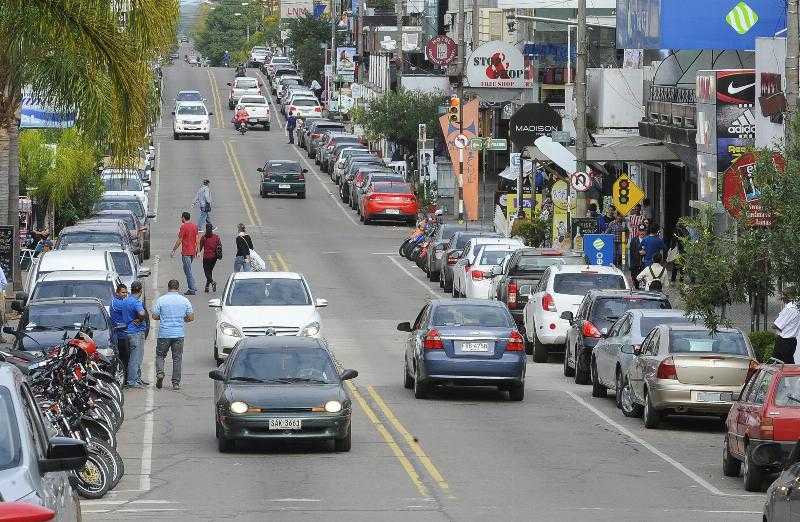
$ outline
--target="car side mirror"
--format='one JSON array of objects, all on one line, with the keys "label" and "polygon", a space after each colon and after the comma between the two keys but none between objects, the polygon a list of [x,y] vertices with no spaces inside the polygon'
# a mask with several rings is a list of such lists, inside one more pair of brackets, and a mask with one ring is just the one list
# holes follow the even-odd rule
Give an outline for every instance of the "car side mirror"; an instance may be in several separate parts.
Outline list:
[{"label": "car side mirror", "polygon": [[349,380],[357,377],[358,376],[358,372],[356,370],[352,369],[345,369],[342,373],[340,379],[340,380],[344,381],[345,380]]},{"label": "car side mirror", "polygon": [[407,322],[402,322],[397,325],[397,330],[403,332],[411,332],[412,330],[410,322],[406,321]]},{"label": "car side mirror", "polygon": [[149,267],[141,266],[137,272],[137,277],[143,278],[145,277],[149,277],[151,274],[151,270]]},{"label": "car side mirror", "polygon": [[573,312],[569,311],[564,311],[560,316],[560,318],[565,320],[569,322],[571,325],[574,321],[574,316]]},{"label": "car side mirror", "polygon": [[222,307],[221,300],[222,299],[216,298],[212,299],[210,299],[208,303],[210,308],[220,308]]},{"label": "car side mirror", "polygon": [[224,381],[225,379],[224,375],[223,374],[220,370],[216,369],[215,370],[211,370],[208,375],[210,379],[217,381]]},{"label": "car side mirror", "polygon": [[327,307],[329,302],[325,299],[317,298],[319,299],[315,299],[315,307],[320,308]]},{"label": "car side mirror", "polygon": [[86,462],[88,455],[86,444],[82,441],[73,438],[63,437],[53,437],[48,442],[48,446],[45,458],[38,461],[39,468],[42,473],[76,470],[81,468]]}]

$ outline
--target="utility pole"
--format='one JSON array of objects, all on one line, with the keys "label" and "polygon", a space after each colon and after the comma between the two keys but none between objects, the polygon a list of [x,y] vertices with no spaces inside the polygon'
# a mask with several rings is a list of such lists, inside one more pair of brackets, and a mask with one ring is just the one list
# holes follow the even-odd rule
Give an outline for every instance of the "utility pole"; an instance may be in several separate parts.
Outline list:
[{"label": "utility pole", "polygon": [[330,54],[329,52],[330,75],[328,85],[326,86],[328,107],[327,108],[329,116],[331,112],[333,96],[332,92],[334,87],[334,83],[336,63],[336,31],[337,27],[336,10],[336,0],[330,0],[331,33]]},{"label": "utility pole", "polygon": [[[575,121],[576,137],[576,165],[578,173],[586,170],[586,151],[587,143],[586,108],[587,94],[586,90],[587,46],[586,0],[578,0],[576,47],[576,69],[574,90],[576,103],[576,117]],[[570,196],[572,187],[568,187],[567,208],[567,233],[570,239],[569,243],[572,248],[573,240],[571,229],[570,216],[572,200]]]},{"label": "utility pole", "polygon": [[403,41],[403,21],[405,14],[404,0],[396,0],[395,4],[397,21],[398,46],[397,51],[398,55],[397,74],[397,85],[399,90],[402,84],[402,78],[404,70]]},{"label": "utility pole", "polygon": [[798,47],[799,43],[798,30],[798,0],[787,0],[787,28],[786,59],[785,66],[786,86],[785,90],[786,96],[786,115],[784,119],[785,125],[785,145],[788,146],[789,141],[792,137],[790,135],[792,123],[797,109],[798,97],[798,84],[799,80],[798,73]]},{"label": "utility pole", "polygon": [[477,48],[480,44],[479,22],[480,18],[479,12],[480,10],[479,4],[479,0],[472,0],[472,44],[471,49],[473,50]]},{"label": "utility pole", "polygon": [[359,58],[359,65],[357,71],[357,82],[361,84],[363,80],[364,62],[364,48],[362,35],[364,18],[364,3],[363,1],[359,7],[358,16],[358,21],[356,34],[357,42],[357,51]]},{"label": "utility pole", "polygon": [[[465,0],[458,0],[458,35],[457,39],[458,45],[457,51],[458,73],[459,123],[459,134],[463,134],[463,119],[464,91],[463,86],[464,82],[465,62],[465,35],[464,24],[465,20],[464,3]],[[456,196],[453,207],[453,212],[458,218],[459,222],[463,221],[464,217],[463,188],[463,175],[464,171],[463,158],[464,151],[460,148],[459,153],[459,170],[457,178],[457,189],[455,192]]]}]

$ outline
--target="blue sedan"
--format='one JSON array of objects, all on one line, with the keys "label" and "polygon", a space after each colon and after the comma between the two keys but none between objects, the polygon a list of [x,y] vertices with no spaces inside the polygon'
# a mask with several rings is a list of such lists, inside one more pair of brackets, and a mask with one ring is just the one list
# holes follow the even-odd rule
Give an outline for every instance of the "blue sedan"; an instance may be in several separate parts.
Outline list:
[{"label": "blue sedan", "polygon": [[500,390],[508,391],[511,400],[520,401],[524,399],[524,382],[526,366],[525,344],[522,335],[517,331],[513,318],[504,304],[500,302],[474,299],[435,299],[425,305],[413,323],[405,322],[398,324],[397,329],[409,333],[406,346],[404,362],[404,386],[414,390],[414,396],[419,399],[427,398],[434,386],[446,384],[461,386],[497,386]]}]

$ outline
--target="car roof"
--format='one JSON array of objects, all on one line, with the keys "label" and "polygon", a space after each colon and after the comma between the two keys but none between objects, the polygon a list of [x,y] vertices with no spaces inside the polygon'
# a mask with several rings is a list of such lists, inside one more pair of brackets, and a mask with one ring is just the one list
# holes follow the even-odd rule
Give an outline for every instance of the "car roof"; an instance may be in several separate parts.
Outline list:
[{"label": "car roof", "polygon": [[133,216],[136,217],[136,214],[132,210],[128,209],[105,209],[103,210],[98,210],[94,211],[92,217],[112,215],[120,214]]},{"label": "car roof", "polygon": [[293,160],[267,160],[266,164],[271,165],[279,165],[288,164],[300,166],[300,162]]},{"label": "car roof", "polygon": [[101,196],[100,200],[114,200],[137,201],[141,206],[141,201],[139,197],[134,194],[129,194],[117,192],[115,193],[110,193],[106,192]]},{"label": "car roof", "polygon": [[580,252],[572,250],[565,250],[549,248],[537,248],[526,248],[520,249],[520,254],[527,256],[556,257],[582,257],[585,255]]},{"label": "car roof", "polygon": [[181,107],[199,107],[206,108],[206,106],[204,102],[198,101],[184,101],[180,102]]},{"label": "car roof", "polygon": [[0,385],[10,389],[13,395],[16,387],[16,383],[22,382],[23,378],[23,375],[19,368],[13,364],[4,362],[1,356],[0,358]]},{"label": "car roof", "polygon": [[252,349],[282,351],[286,350],[307,349],[320,349],[328,352],[327,348],[319,339],[302,336],[261,336],[257,337],[249,337],[242,340],[237,346],[236,352],[238,353],[243,350]]},{"label": "car roof", "polygon": [[687,321],[691,321],[691,319],[687,316],[685,311],[681,309],[632,309],[627,311],[632,315],[640,316],[640,318],[651,317],[677,316],[686,317]]},{"label": "car roof", "polygon": [[456,305],[477,305],[489,307],[504,308],[507,306],[500,301],[483,299],[459,298],[436,298],[430,300],[431,306]]},{"label": "car roof", "polygon": [[608,298],[617,297],[622,298],[629,297],[633,297],[645,299],[667,299],[666,295],[660,292],[632,289],[628,290],[620,289],[594,289],[587,292],[586,296],[593,299],[600,298]]},{"label": "car roof", "polygon": [[103,220],[95,222],[78,224],[63,228],[59,233],[59,235],[67,233],[89,231],[98,231],[109,232],[119,231],[121,221],[117,220],[112,221],[108,220]]},{"label": "car roof", "polygon": [[105,309],[105,305],[98,298],[92,297],[58,297],[56,298],[46,298],[38,299],[30,302],[29,306],[37,305],[56,304],[96,304],[101,308]]},{"label": "car roof", "polygon": [[[709,331],[708,328],[701,324],[665,324],[657,326],[668,330],[685,331]],[[739,333],[744,335],[740,329],[736,328],[722,327],[718,327],[717,330],[718,332],[729,333]]]},{"label": "car roof", "polygon": [[73,280],[84,281],[111,280],[115,279],[117,276],[113,273],[109,271],[93,270],[77,270],[75,271],[55,271],[47,273],[40,279],[39,283],[46,281],[69,281]]},{"label": "car roof", "polygon": [[522,241],[516,239],[504,237],[474,237],[469,240],[469,242],[472,246],[485,245],[513,245],[518,244],[522,245]]},{"label": "car roof", "polygon": [[624,275],[622,271],[618,268],[613,266],[596,265],[582,264],[577,264],[573,265],[554,265],[550,267],[554,272],[567,273],[595,272],[599,273],[619,275]]},{"label": "car roof", "polygon": [[84,262],[90,259],[102,259],[104,264],[106,259],[106,250],[101,250],[78,249],[74,250],[54,250],[40,254],[39,267],[40,271],[45,262],[52,264],[64,264],[70,262]]},{"label": "car roof", "polygon": [[299,280],[303,278],[301,275],[295,272],[283,272],[279,271],[273,272],[267,272],[264,271],[260,272],[236,272],[232,274],[232,280],[249,279],[295,279]]}]

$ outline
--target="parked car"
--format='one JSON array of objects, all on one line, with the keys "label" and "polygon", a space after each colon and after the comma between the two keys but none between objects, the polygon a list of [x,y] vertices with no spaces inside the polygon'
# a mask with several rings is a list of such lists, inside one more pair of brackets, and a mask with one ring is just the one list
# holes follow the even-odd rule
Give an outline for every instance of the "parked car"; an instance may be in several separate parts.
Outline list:
[{"label": "parked car", "polygon": [[276,94],[278,85],[281,79],[287,77],[295,78],[298,77],[298,71],[292,66],[281,66],[275,70],[274,75],[270,79],[270,86],[272,94]]},{"label": "parked car", "polygon": [[386,165],[379,159],[373,156],[365,157],[356,156],[351,158],[346,176],[345,184],[348,191],[348,202],[350,207],[356,211],[359,207],[359,189],[363,187],[368,173],[373,172],[386,172]]},{"label": "parked car", "polygon": [[113,258],[109,252],[102,250],[55,250],[41,253],[34,261],[28,272],[24,288],[30,293],[36,282],[50,272],[61,271],[90,270],[107,271],[116,272]]},{"label": "parked car", "polygon": [[603,395],[602,389],[615,389],[615,399],[617,407],[621,407],[622,393],[629,367],[634,358],[634,350],[640,348],[644,338],[653,328],[661,324],[693,324],[683,310],[671,309],[631,309],[624,313],[611,327],[606,335],[602,335],[600,340],[592,351],[593,363],[593,373],[592,378],[593,394],[598,397]]},{"label": "parked car", "polygon": [[286,107],[286,115],[292,113],[299,118],[322,118],[322,108],[316,97],[311,97],[298,95],[292,97]]},{"label": "parked car", "polygon": [[797,515],[800,511],[800,492],[797,487],[800,482],[800,443],[798,443],[782,466],[782,471],[775,481],[768,487],[763,512],[763,522],[780,522],[793,521],[797,519]]},{"label": "parked car", "polygon": [[[123,283],[130,289],[132,283],[139,278],[139,280],[151,276],[151,269],[144,265],[140,264],[138,257],[129,250],[115,248],[111,248],[107,250],[113,261],[115,271]],[[147,285],[143,285],[142,294],[142,299],[145,304],[147,303]]]},{"label": "parked car", "polygon": [[285,93],[287,86],[302,86],[303,82],[303,77],[296,75],[285,75],[278,79],[275,91],[275,95],[277,100],[281,99]]},{"label": "parked car", "polygon": [[359,169],[356,175],[362,174],[363,181],[360,186],[352,185],[355,199],[357,200],[356,209],[359,214],[363,214],[363,207],[364,197],[371,188],[374,183],[392,182],[393,183],[405,183],[404,176],[389,168],[378,165],[370,165]]},{"label": "parked car", "polygon": [[173,122],[173,139],[177,140],[184,136],[200,136],[206,140],[210,140],[211,124],[210,116],[214,113],[209,111],[203,102],[185,102],[178,105],[173,113],[174,117]]},{"label": "parked car", "polygon": [[127,172],[122,172],[112,169],[105,169],[101,175],[105,191],[103,196],[130,195],[134,195],[140,200],[146,212],[149,208],[149,202],[148,193],[150,189],[150,183],[141,181],[137,175],[131,175]]},{"label": "parked car", "polygon": [[327,306],[327,300],[313,298],[307,280],[300,274],[288,272],[235,272],[229,278],[221,298],[209,300],[209,307],[216,309],[216,323],[213,353],[215,360],[219,363],[226,358],[238,341],[244,337],[264,336],[268,333],[279,336],[295,336],[320,337],[321,319],[317,309]]},{"label": "parked car", "polygon": [[[76,522],[81,520],[81,508],[79,500],[71,485],[66,471],[81,469],[86,461],[88,455],[85,443],[75,439],[50,436],[49,423],[44,417],[22,372],[11,364],[0,361],[0,497],[5,502],[24,502],[41,506],[57,513],[59,521]],[[3,503],[3,516],[8,515],[11,508]],[[6,518],[6,520],[22,520],[19,518]]]},{"label": "parked car", "polygon": [[330,174],[332,170],[331,162],[334,152],[337,148],[341,149],[347,147],[357,147],[366,148],[358,136],[331,131],[327,136],[327,138],[322,142],[316,158],[316,161],[320,166],[323,171]]},{"label": "parked car", "polygon": [[89,223],[65,227],[61,230],[54,246],[54,250],[95,250],[114,247],[129,250],[142,259],[142,250],[131,243],[129,231],[119,221],[113,222],[103,222]]},{"label": "parked car", "polygon": [[146,239],[147,228],[137,215],[132,210],[100,210],[94,212],[92,216],[86,220],[82,220],[78,223],[89,223],[95,220],[101,221],[109,219],[115,219],[123,221],[131,234],[132,244],[136,247],[141,248],[143,259],[149,259],[150,254],[149,249],[149,243]]},{"label": "parked car", "polygon": [[262,71],[270,78],[274,72],[275,68],[280,65],[291,65],[291,60],[285,56],[273,55],[267,64],[262,65]]},{"label": "parked car", "polygon": [[368,225],[377,220],[405,222],[409,224],[415,223],[419,209],[416,197],[410,184],[403,182],[378,182],[372,184],[364,196],[361,219],[364,224]]},{"label": "parked car", "polygon": [[335,131],[344,132],[345,128],[343,123],[320,118],[318,119],[313,119],[306,122],[302,130],[299,134],[298,141],[300,146],[308,150],[309,143],[313,140],[319,138],[323,131]]},{"label": "parked car", "polygon": [[445,223],[438,225],[428,244],[426,252],[427,259],[424,263],[428,277],[430,281],[438,281],[441,268],[444,250],[451,237],[459,230],[466,230],[465,225],[454,223]]},{"label": "parked car", "polygon": [[34,302],[41,299],[90,297],[100,300],[109,311],[112,297],[118,284],[122,282],[118,275],[114,272],[108,271],[68,271],[60,272],[56,271],[46,274],[34,285],[29,297],[24,292],[19,297],[21,302],[18,310],[28,302]]},{"label": "parked car", "polygon": [[137,252],[140,260],[144,260],[143,244],[140,235],[136,229],[130,227],[124,218],[119,218],[108,216],[101,217],[99,216],[93,216],[88,218],[80,220],[75,223],[75,227],[114,226],[121,226],[128,235],[129,245],[120,245],[120,247],[127,248]]},{"label": "parked car", "polygon": [[309,172],[296,161],[284,160],[268,160],[264,166],[257,169],[261,173],[260,192],[260,197],[265,198],[271,194],[292,194],[301,199],[306,198],[306,184],[305,175]]},{"label": "parked car", "polygon": [[[571,326],[568,320],[564,318],[563,313],[568,311],[575,315],[585,295],[592,289],[630,289],[628,280],[620,269],[615,267],[592,265],[555,265],[548,267],[532,291],[523,310],[526,340],[531,343],[535,361],[546,361],[549,354],[563,351],[567,337],[567,332]],[[564,364],[564,376],[573,376],[572,368]]]},{"label": "parked car", "polygon": [[768,475],[780,472],[800,440],[800,365],[762,364],[753,370],[747,383],[727,414],[722,464],[724,476],[737,477],[743,471],[744,486],[747,491],[761,491],[765,480]]},{"label": "parked car", "polygon": [[269,49],[265,47],[261,46],[255,46],[250,50],[249,61],[249,67],[261,67],[264,63],[269,53]]},{"label": "parked car", "polygon": [[260,95],[256,96],[248,95],[240,98],[237,104],[236,111],[240,107],[244,107],[248,114],[248,126],[261,125],[264,130],[270,130],[271,121],[269,104],[266,97]]},{"label": "parked car", "polygon": [[[486,238],[478,237],[470,240],[464,248],[457,262],[452,266],[453,278],[453,297],[462,297],[488,299],[490,290],[491,281],[489,277],[489,272],[515,250],[525,247],[521,240],[508,238]],[[491,250],[486,249],[491,246]]]},{"label": "parked car", "polygon": [[208,374],[214,381],[214,414],[219,452],[231,451],[238,440],[261,440],[292,439],[332,441],[336,452],[346,452],[351,450],[351,424],[352,402],[342,382],[354,378],[359,374],[353,369],[338,371],[325,340],[312,338],[259,336],[239,341],[225,364]]},{"label": "parked car", "polygon": [[358,148],[348,147],[339,152],[338,156],[334,163],[332,175],[333,181],[341,186],[345,171],[345,166],[350,157],[375,157],[369,150],[362,148]]},{"label": "parked car", "polygon": [[127,195],[114,195],[104,194],[94,207],[95,212],[107,210],[129,210],[133,212],[142,223],[144,228],[144,255],[145,259],[150,259],[151,225],[150,220],[156,218],[156,213],[147,213],[146,209],[137,196]]},{"label": "parked car", "polygon": [[735,398],[739,396],[748,373],[758,365],[748,338],[738,329],[721,328],[714,333],[702,326],[660,325],[651,331],[644,340],[640,349],[635,351],[635,358],[629,369],[627,379],[627,390],[623,391],[623,413],[627,416],[642,416],[646,428],[657,428],[664,417],[672,413],[685,414],[693,413],[722,416],[728,414]]},{"label": "parked car", "polygon": [[436,385],[476,386],[496,386],[503,391],[508,391],[510,400],[519,401],[524,399],[524,389],[526,362],[523,336],[516,330],[513,320],[504,305],[495,301],[475,300],[433,299],[424,306],[413,323],[403,322],[398,324],[397,330],[409,333],[405,345],[404,370],[404,387],[413,389],[415,398],[420,399],[427,398]]},{"label": "parked car", "polygon": [[228,106],[229,110],[233,110],[238,103],[240,98],[244,96],[257,96],[262,95],[261,88],[261,82],[255,78],[246,76],[235,78],[232,82],[228,82],[227,85],[231,88],[229,93]]},{"label": "parked car", "polygon": [[453,276],[453,267],[463,253],[463,249],[471,239],[479,237],[494,238],[499,238],[503,235],[492,230],[471,227],[462,231],[458,231],[454,233],[449,242],[443,251],[443,261],[441,269],[441,276],[439,282],[445,292],[452,292]]},{"label": "parked car", "polygon": [[52,520],[56,517],[56,512],[48,508],[26,502],[6,502],[2,501],[2,495],[0,495],[0,522],[47,522]]},{"label": "parked car", "polygon": [[369,154],[368,148],[364,145],[356,143],[344,143],[342,144],[337,144],[330,152],[326,153],[327,157],[325,163],[327,167],[326,173],[327,171],[332,181],[339,185],[339,179],[335,170],[335,166],[344,151],[359,151],[363,153]]}]

